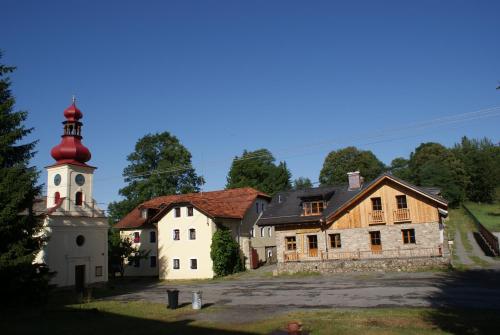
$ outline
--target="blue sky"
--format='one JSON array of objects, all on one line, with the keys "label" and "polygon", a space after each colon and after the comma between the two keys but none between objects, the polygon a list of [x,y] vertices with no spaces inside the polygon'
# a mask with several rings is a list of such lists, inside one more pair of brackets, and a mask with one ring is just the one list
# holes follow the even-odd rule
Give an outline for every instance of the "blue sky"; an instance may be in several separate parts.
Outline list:
[{"label": "blue sky", "polygon": [[447,117],[500,106],[500,91],[495,89],[500,78],[500,1],[111,1],[21,1],[3,0],[0,49],[4,51],[3,63],[15,65],[19,68],[12,77],[17,108],[29,111],[28,125],[35,127],[32,139],[38,139],[37,154],[33,162],[40,169],[52,163],[49,150],[60,141],[62,114],[75,93],[84,116],[83,142],[92,152],[91,164],[97,166],[94,197],[103,204],[119,199],[118,190],[123,184],[121,173],[137,139],[148,133],[170,131],[192,152],[194,166],[206,179],[204,190],[223,189],[232,158],[246,149],[269,148],[278,160],[286,160],[294,178],[303,176],[316,180],[328,151],[349,145],[371,150],[387,164],[397,156],[406,156],[422,142],[431,141],[452,145],[463,135],[474,137],[487,136],[498,143],[500,120],[498,112],[452,123]]}]

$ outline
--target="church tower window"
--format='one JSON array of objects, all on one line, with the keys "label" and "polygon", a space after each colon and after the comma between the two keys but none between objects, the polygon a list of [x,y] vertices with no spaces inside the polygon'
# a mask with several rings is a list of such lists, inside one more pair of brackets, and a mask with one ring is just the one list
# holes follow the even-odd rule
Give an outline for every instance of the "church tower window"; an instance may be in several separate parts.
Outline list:
[{"label": "church tower window", "polygon": [[79,192],[76,192],[75,199],[75,205],[78,206],[82,206],[83,204],[83,194],[80,190]]},{"label": "church tower window", "polygon": [[57,204],[59,202],[60,198],[60,194],[59,192],[55,192],[54,197],[54,204]]}]

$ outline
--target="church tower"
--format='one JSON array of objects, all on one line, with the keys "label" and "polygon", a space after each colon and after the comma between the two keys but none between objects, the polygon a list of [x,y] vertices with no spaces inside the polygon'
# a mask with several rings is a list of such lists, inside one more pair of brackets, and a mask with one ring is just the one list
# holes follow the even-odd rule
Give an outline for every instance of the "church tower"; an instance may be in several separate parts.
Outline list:
[{"label": "church tower", "polygon": [[74,98],[72,103],[64,112],[63,133],[61,137],[61,142],[51,150],[51,156],[56,160],[54,164],[46,167],[48,174],[46,204],[44,224],[44,234],[48,238],[46,244],[38,255],[36,261],[47,264],[50,270],[56,273],[52,279],[52,283],[61,286],[74,286],[80,291],[87,286],[105,282],[108,278],[108,246],[107,242],[108,224],[103,210],[99,209],[93,197],[93,176],[96,168],[87,164],[91,157],[90,151],[81,143],[82,137],[82,113],[77,107]]},{"label": "church tower", "polygon": [[82,122],[79,121],[83,116],[81,112],[76,106],[75,98],[72,104],[64,112],[65,121],[63,123],[63,127],[64,131],[61,137],[61,142],[51,150],[51,154],[57,163],[47,167],[48,174],[47,193],[47,208],[59,207],[68,215],[72,215],[91,214],[95,206],[92,195],[93,187],[93,173],[96,168],[85,163],[91,159],[91,152],[81,143],[82,137]]}]

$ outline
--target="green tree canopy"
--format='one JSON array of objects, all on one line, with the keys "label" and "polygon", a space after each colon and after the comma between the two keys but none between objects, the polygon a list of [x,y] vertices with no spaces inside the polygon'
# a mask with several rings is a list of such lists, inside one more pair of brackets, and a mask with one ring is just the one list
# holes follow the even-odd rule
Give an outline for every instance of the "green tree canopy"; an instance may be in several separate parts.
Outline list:
[{"label": "green tree canopy", "polygon": [[21,111],[14,111],[15,100],[10,91],[11,82],[8,76],[15,68],[0,64],[0,229],[0,288],[3,300],[2,306],[5,307],[13,303],[24,304],[27,300],[31,303],[47,295],[48,289],[48,272],[46,266],[33,264],[35,256],[42,246],[44,241],[40,236],[41,226],[41,221],[36,218],[32,210],[35,197],[40,194],[40,186],[36,185],[38,174],[35,168],[29,166],[29,162],[33,155],[36,142],[22,142],[27,135],[31,133],[32,128],[26,128],[23,124],[27,117],[27,112]]},{"label": "green tree canopy", "polygon": [[325,159],[319,178],[321,185],[329,185],[344,184],[348,182],[347,175],[348,172],[359,171],[364,178],[366,182],[375,179],[379,175],[384,172],[385,166],[370,150],[360,150],[353,146],[330,152]]},{"label": "green tree canopy", "polygon": [[441,188],[443,197],[449,201],[450,206],[456,206],[464,200],[469,181],[464,165],[455,155],[452,151],[440,144],[430,142],[421,144],[410,156],[409,165],[412,177],[412,181],[417,185],[422,186],[435,186]]},{"label": "green tree canopy", "polygon": [[313,186],[313,185],[310,179],[305,177],[299,177],[293,181],[293,189],[298,190],[312,188]]},{"label": "green tree canopy", "polygon": [[393,175],[407,181],[411,181],[411,172],[409,168],[409,160],[402,157],[396,157],[398,158],[393,159],[390,166],[390,170]]},{"label": "green tree canopy", "polygon": [[454,146],[453,151],[463,164],[467,175],[470,179],[470,183],[467,185],[466,194],[468,199],[477,202],[493,202],[495,195],[495,189],[499,182],[498,177],[498,171],[500,168],[500,163],[498,160],[500,148],[492,143],[489,139],[485,138],[480,140],[470,139],[464,136],[459,143]]},{"label": "green tree canopy", "polygon": [[279,191],[286,190],[291,188],[291,174],[287,167],[285,162],[281,162],[276,166],[275,159],[269,150],[265,149],[260,149],[255,151],[244,151],[242,157],[235,157],[232,163],[227,179],[226,189],[245,187],[252,187],[262,192],[272,195]]},{"label": "green tree canopy", "polygon": [[124,169],[123,174],[127,186],[118,191],[125,199],[121,201],[109,204],[110,219],[113,223],[120,219],[138,205],[143,202],[152,198],[165,195],[198,192],[200,187],[204,182],[203,178],[197,175],[192,165],[190,152],[184,147],[176,137],[167,132],[152,134],[148,134],[137,141],[134,151],[127,158],[129,165]]}]

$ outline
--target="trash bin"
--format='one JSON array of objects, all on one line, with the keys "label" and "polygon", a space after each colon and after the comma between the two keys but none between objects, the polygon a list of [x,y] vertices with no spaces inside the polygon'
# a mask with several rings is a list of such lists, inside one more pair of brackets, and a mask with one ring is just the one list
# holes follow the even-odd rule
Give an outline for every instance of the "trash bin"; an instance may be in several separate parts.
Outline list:
[{"label": "trash bin", "polygon": [[202,292],[200,291],[193,291],[192,294],[192,309],[196,309],[197,310],[202,308]]},{"label": "trash bin", "polygon": [[179,291],[175,289],[171,290],[167,290],[168,298],[168,305],[167,307],[171,309],[175,309],[178,308],[178,297]]}]

